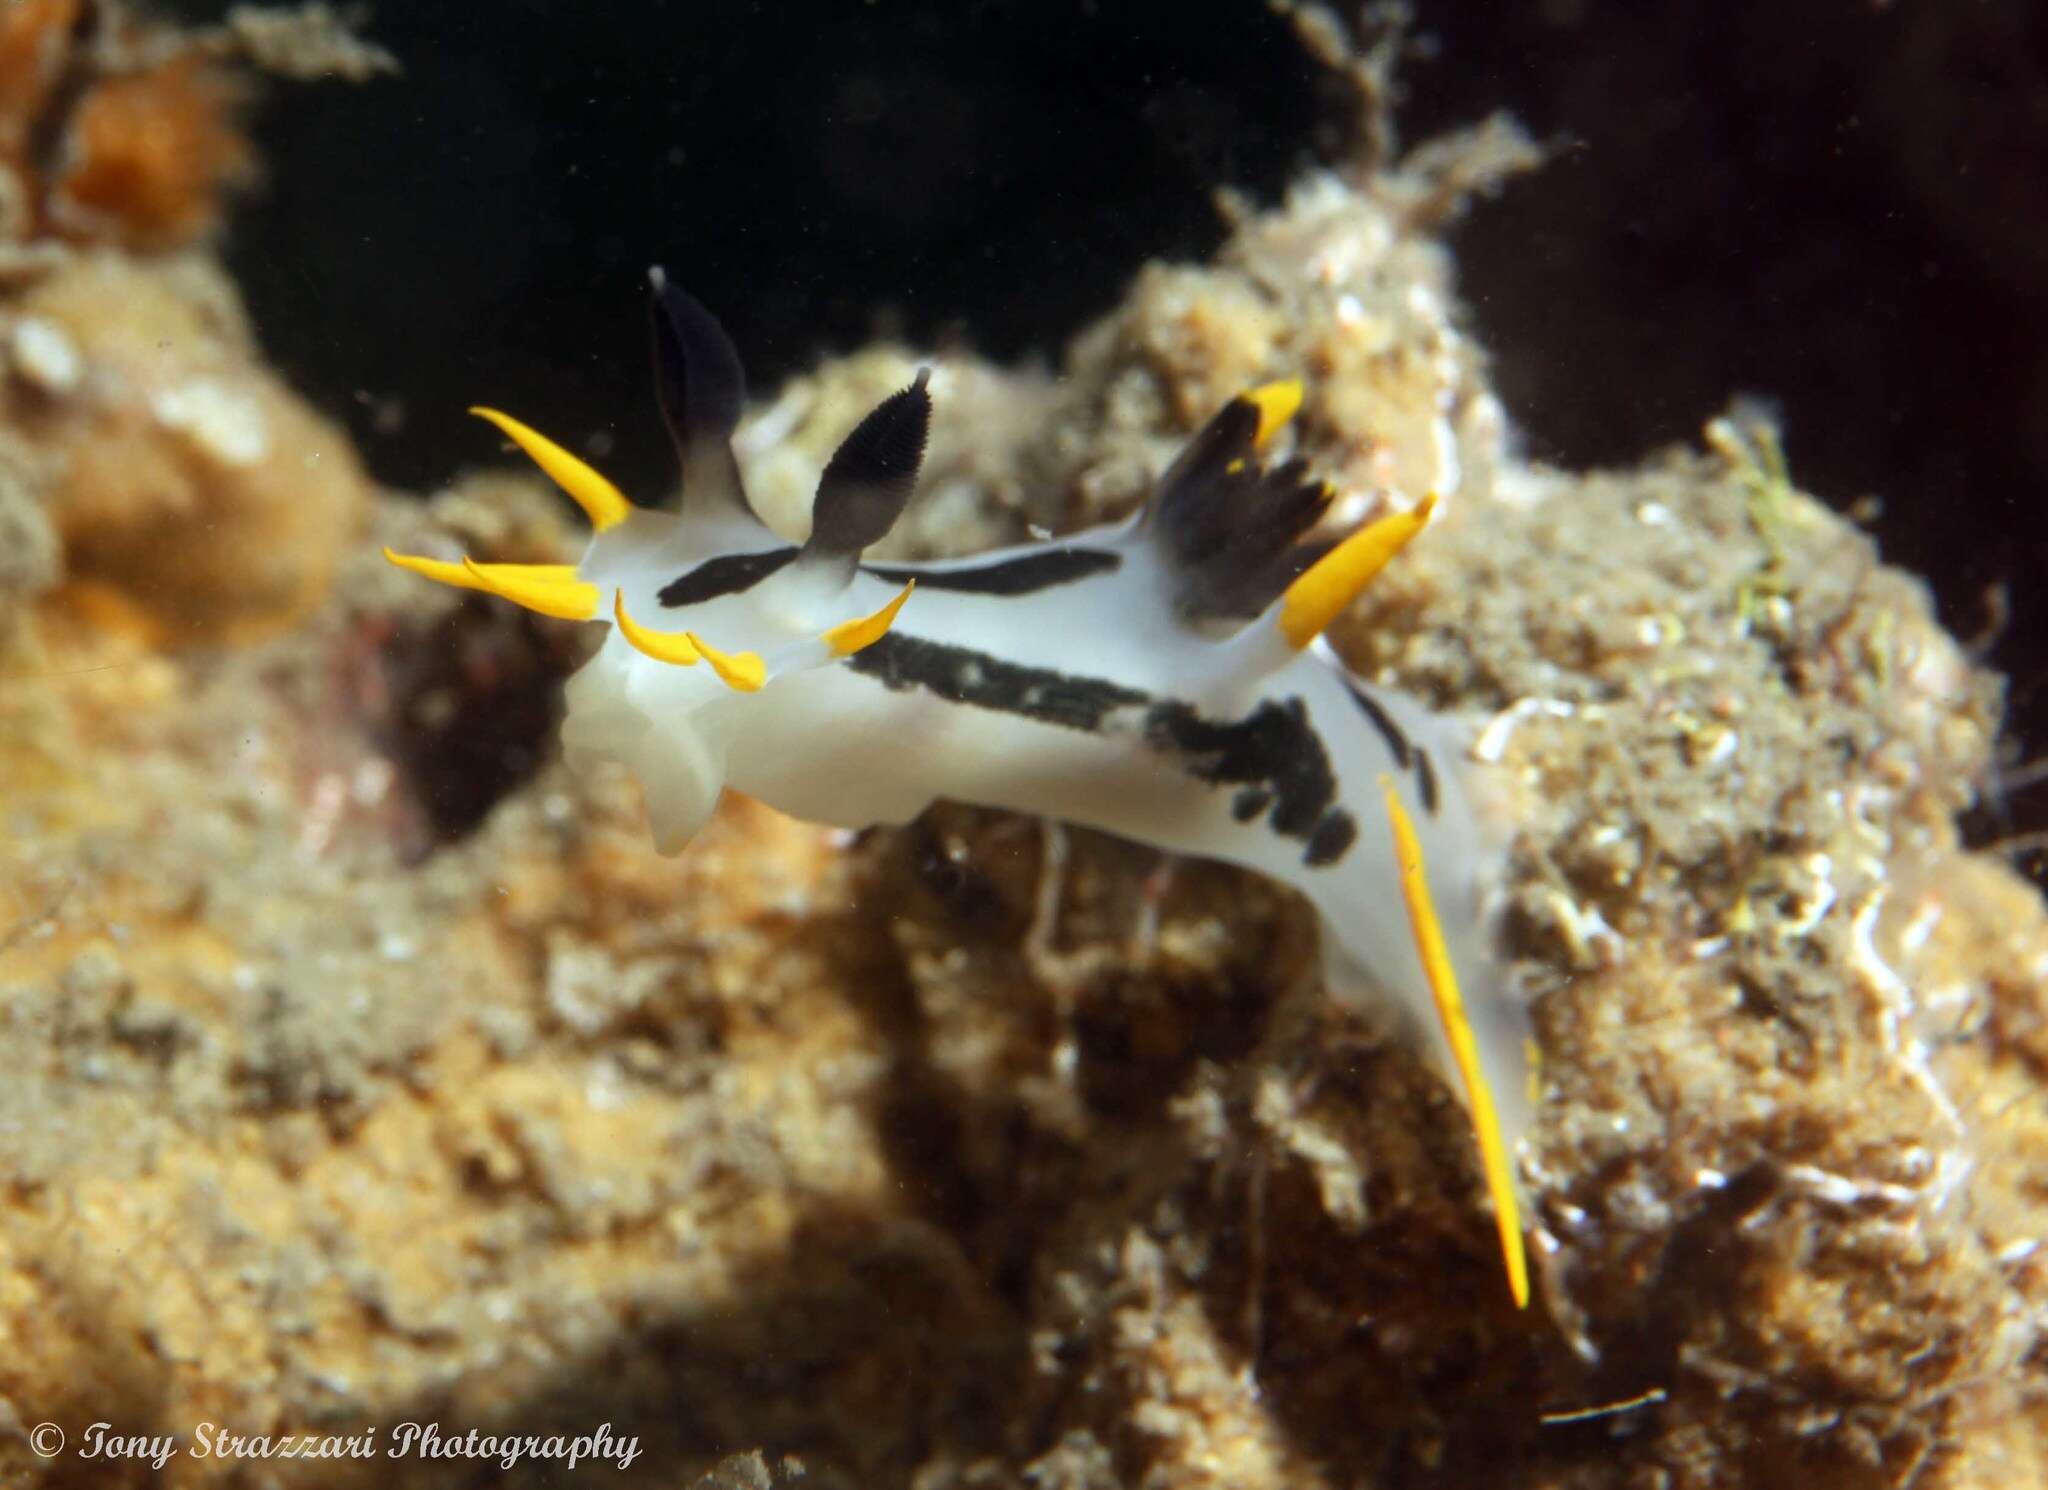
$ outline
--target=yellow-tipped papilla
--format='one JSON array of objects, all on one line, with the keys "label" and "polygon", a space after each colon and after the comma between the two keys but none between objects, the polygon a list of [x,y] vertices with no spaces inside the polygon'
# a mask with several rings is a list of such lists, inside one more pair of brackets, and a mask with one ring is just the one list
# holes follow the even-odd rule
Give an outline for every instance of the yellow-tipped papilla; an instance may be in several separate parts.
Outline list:
[{"label": "yellow-tipped papilla", "polygon": [[596,586],[576,578],[573,567],[560,565],[480,565],[465,557],[463,565],[473,582],[472,586],[539,613],[568,620],[590,620],[597,614],[598,594]]},{"label": "yellow-tipped papilla", "polygon": [[685,637],[710,666],[720,679],[738,692],[758,691],[766,682],[766,669],[762,658],[756,652],[724,653],[710,646],[694,633],[686,632]]},{"label": "yellow-tipped papilla", "polygon": [[1390,513],[1352,534],[1292,582],[1284,595],[1278,623],[1288,643],[1298,650],[1306,647],[1341,614],[1395,555],[1425,527],[1437,499],[1431,492],[1410,511]]},{"label": "yellow-tipped papilla", "polygon": [[701,655],[687,633],[663,633],[648,629],[632,618],[626,608],[623,590],[615,593],[614,619],[621,633],[633,648],[655,660],[675,665],[687,666],[694,665],[700,660]]},{"label": "yellow-tipped papilla", "polygon": [[463,561],[446,561],[399,553],[387,546],[383,550],[384,557],[392,565],[445,585],[488,593],[488,588],[470,574]]},{"label": "yellow-tipped papilla", "polygon": [[515,583],[522,579],[564,585],[576,583],[575,565],[551,565],[477,564],[470,560],[445,561],[398,553],[386,546],[383,551],[386,560],[396,566],[442,584],[502,596],[503,590],[494,586],[508,576]]},{"label": "yellow-tipped papilla", "polygon": [[1300,380],[1290,378],[1262,385],[1246,392],[1243,397],[1255,406],[1259,414],[1259,425],[1254,438],[1255,447],[1262,448],[1296,415],[1303,400],[1304,390]]},{"label": "yellow-tipped papilla", "polygon": [[1496,1222],[1510,1289],[1517,1307],[1526,1307],[1529,1295],[1528,1271],[1511,1158],[1501,1127],[1493,1094],[1482,1070],[1476,1040],[1465,1009],[1428,886],[1420,842],[1391,778],[1383,773],[1379,778],[1390,819],[1399,874],[1411,931],[1441,1024],[1467,1095],[1479,1147],[1485,1181],[1495,1208]]},{"label": "yellow-tipped papilla", "polygon": [[602,532],[624,520],[631,512],[631,504],[614,484],[583,461],[529,427],[499,411],[477,405],[468,411],[494,425],[523,451],[584,510],[596,530]]},{"label": "yellow-tipped papilla", "polygon": [[916,581],[913,577],[892,600],[869,616],[853,619],[835,626],[823,633],[823,639],[830,647],[834,655],[841,657],[853,655],[881,639],[892,627],[899,612],[915,588]]}]

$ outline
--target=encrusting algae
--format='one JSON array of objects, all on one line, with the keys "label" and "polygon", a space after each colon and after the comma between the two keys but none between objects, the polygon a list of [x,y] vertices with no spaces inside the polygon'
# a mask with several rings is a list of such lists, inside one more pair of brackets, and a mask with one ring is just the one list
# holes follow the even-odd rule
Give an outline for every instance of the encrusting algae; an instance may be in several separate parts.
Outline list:
[{"label": "encrusting algae", "polygon": [[[943,805],[903,829],[839,836],[731,797],[685,856],[656,857],[634,789],[618,774],[568,775],[546,755],[573,636],[387,568],[380,547],[524,564],[570,557],[564,510],[524,477],[478,476],[423,505],[372,492],[340,439],[264,370],[206,253],[142,260],[127,237],[64,251],[0,302],[0,1231],[0,1480],[76,1484],[79,1464],[39,1459],[15,1425],[187,1434],[202,1420],[278,1435],[434,1420],[455,1431],[636,1433],[643,1451],[620,1485],[793,1484],[924,1486],[2007,1486],[2040,1481],[2048,920],[2037,894],[1955,833],[1996,731],[1996,692],[1861,533],[1786,482],[1758,506],[1760,434],[1740,411],[1702,447],[1587,476],[1516,460],[1423,203],[1479,183],[1454,141],[1361,175],[1313,174],[1272,211],[1245,211],[1214,265],[1147,269],[1121,307],[1073,343],[1060,383],[943,359],[929,496],[900,549],[944,553],[1117,515],[1221,396],[1306,369],[1301,450],[1346,487],[1442,491],[1442,516],[1334,629],[1358,671],[1470,716],[1517,824],[1508,941],[1535,1018],[1543,1098],[1529,1158],[1534,1308],[1509,1302],[1466,1123],[1435,1076],[1315,986],[1313,918],[1267,880],[1008,814]],[[917,362],[887,348],[829,364],[753,410],[737,445],[755,492],[806,493],[852,417]],[[264,1463],[279,1486],[445,1484],[445,1464]],[[238,1483],[250,1467],[181,1455],[161,1484]],[[148,354],[157,322],[179,325],[177,363]],[[191,554],[173,585],[145,559]]]},{"label": "encrusting algae", "polygon": [[220,221],[227,192],[251,178],[254,159],[236,118],[255,68],[293,77],[365,77],[392,67],[389,58],[349,36],[321,5],[286,14],[240,9],[220,28],[185,32],[144,20],[110,0],[23,0],[0,9],[0,280],[9,287],[0,333],[0,412],[24,478],[38,486],[65,550],[66,603],[160,643],[247,637],[288,626],[324,595],[335,553],[358,527],[369,485],[347,441],[261,365],[237,294],[201,244]]},{"label": "encrusting algae", "polygon": [[48,258],[47,249],[60,243],[109,245],[140,253],[158,253],[196,243],[219,225],[225,193],[252,178],[254,158],[236,117],[251,88],[250,66],[287,77],[361,79],[393,68],[390,57],[352,37],[326,5],[310,4],[291,12],[238,7],[218,29],[182,30],[147,19],[116,0],[15,0],[0,9],[0,234],[10,269]]}]

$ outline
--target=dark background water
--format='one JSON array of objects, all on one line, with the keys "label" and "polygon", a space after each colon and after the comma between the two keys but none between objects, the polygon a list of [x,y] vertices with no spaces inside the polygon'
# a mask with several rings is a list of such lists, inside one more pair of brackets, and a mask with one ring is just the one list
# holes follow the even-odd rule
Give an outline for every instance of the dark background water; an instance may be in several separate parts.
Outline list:
[{"label": "dark background water", "polygon": [[[641,488],[666,480],[667,452],[649,407],[640,355],[640,271],[657,259],[722,313],[762,387],[889,324],[1008,357],[1051,356],[1153,256],[1205,256],[1223,236],[1209,192],[1227,182],[1268,200],[1329,141],[1344,98],[1259,0],[830,0],[776,3],[387,4],[368,29],[406,63],[404,80],[278,93],[260,121],[271,181],[240,213],[229,250],[272,354],[319,402],[350,420],[381,477],[428,487],[493,449],[460,411],[479,397],[527,412]],[[1429,0],[1418,16],[1435,54],[1409,63],[1401,128],[1411,141],[1505,105],[1557,148],[1554,163],[1475,212],[1455,233],[1465,293],[1531,451],[1573,465],[1624,461],[1696,431],[1736,391],[1767,395],[1782,408],[1795,476],[1838,506],[1875,494],[1886,555],[1933,578],[1944,619],[1965,637],[1988,630],[2003,586],[2012,614],[1990,656],[2014,675],[2013,719],[2026,751],[2048,748],[2048,614],[2035,583],[2048,551],[2048,18],[2021,0],[1888,5],[1847,0],[1553,0],[1502,8]],[[2048,790],[2034,788],[1976,822],[1985,837],[2048,823]]]}]

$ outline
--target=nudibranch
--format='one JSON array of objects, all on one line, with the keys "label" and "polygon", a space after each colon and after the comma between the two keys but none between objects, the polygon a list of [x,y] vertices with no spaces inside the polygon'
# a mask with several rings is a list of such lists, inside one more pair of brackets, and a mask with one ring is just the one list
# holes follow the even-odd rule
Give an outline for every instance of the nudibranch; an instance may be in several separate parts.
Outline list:
[{"label": "nudibranch", "polygon": [[610,625],[600,649],[569,683],[563,748],[571,763],[618,761],[640,780],[658,848],[677,852],[705,822],[728,785],[796,817],[847,828],[907,823],[938,797],[1063,819],[1181,853],[1246,865],[1299,890],[1320,912],[1326,978],[1333,993],[1389,1011],[1434,1060],[1470,1113],[1515,1302],[1529,1294],[1515,1157],[1531,1118],[1523,1021],[1491,953],[1486,895],[1502,855],[1472,806],[1464,734],[1411,699],[1350,676],[1320,634],[1429,519],[1431,500],[1377,519],[1335,543],[1313,537],[1333,495],[1300,458],[1269,462],[1269,447],[1302,398],[1298,382],[1272,383],[1230,400],[1165,471],[1145,507],[1121,524],[957,560],[899,564],[863,558],[905,510],[923,457],[933,405],[926,375],[883,401],[851,431],[821,474],[807,540],[783,541],[751,511],[731,445],[746,397],[738,356],[715,319],[655,269],[651,300],[657,395],[683,467],[679,512],[637,506],[587,464],[501,412],[478,409],[584,508],[597,532],[577,565],[502,565],[388,554],[396,565],[555,616]]}]

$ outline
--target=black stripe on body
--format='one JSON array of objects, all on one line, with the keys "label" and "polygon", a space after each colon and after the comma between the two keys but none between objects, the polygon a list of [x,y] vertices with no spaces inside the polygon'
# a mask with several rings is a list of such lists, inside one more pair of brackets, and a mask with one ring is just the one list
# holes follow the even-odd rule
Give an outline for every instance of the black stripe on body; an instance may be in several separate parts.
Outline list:
[{"label": "black stripe on body", "polygon": [[1438,809],[1439,794],[1435,770],[1427,752],[1417,746],[1415,770],[1422,804],[1430,815],[1434,816]]},{"label": "black stripe on body", "polygon": [[1089,732],[1099,732],[1111,711],[1151,703],[1149,694],[1104,680],[1017,664],[977,650],[929,641],[894,630],[848,659],[845,665],[897,691],[920,687],[952,702],[1015,714],[1047,724]]},{"label": "black stripe on body", "polygon": [[658,592],[659,604],[669,608],[689,606],[747,590],[774,574],[796,558],[800,550],[793,546],[745,554],[727,555],[708,560],[670,583]]},{"label": "black stripe on body", "polygon": [[1346,677],[1345,685],[1351,697],[1379,733],[1400,769],[1407,770],[1411,763],[1411,744],[1395,722],[1365,688]]},{"label": "black stripe on body", "polygon": [[1093,733],[1103,732],[1113,712],[1144,707],[1142,739],[1194,778],[1213,785],[1239,787],[1231,805],[1232,816],[1244,823],[1262,815],[1273,832],[1304,842],[1304,863],[1318,868],[1339,862],[1358,837],[1354,819],[1336,804],[1337,786],[1329,755],[1300,698],[1263,702],[1239,720],[1212,721],[1184,700],[1168,700],[1107,680],[1014,663],[981,651],[892,631],[846,661],[845,665],[895,691],[923,689],[954,703],[1019,715],[1046,724]]},{"label": "black stripe on body", "polygon": [[1119,569],[1122,563],[1121,556],[1111,551],[1062,545],[982,565],[931,570],[916,566],[862,565],[863,571],[898,586],[914,578],[922,588],[1006,597],[1030,594]]},{"label": "black stripe on body", "polygon": [[1404,770],[1412,768],[1421,804],[1430,817],[1439,811],[1439,785],[1434,766],[1426,750],[1410,741],[1384,709],[1363,686],[1347,678],[1346,687],[1351,697],[1379,733],[1398,766]]}]

